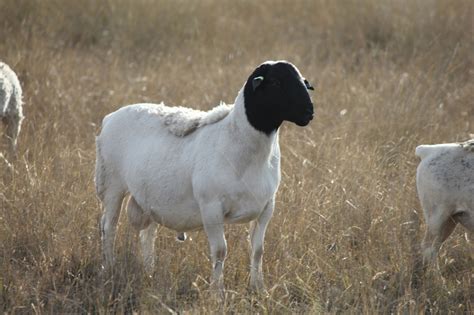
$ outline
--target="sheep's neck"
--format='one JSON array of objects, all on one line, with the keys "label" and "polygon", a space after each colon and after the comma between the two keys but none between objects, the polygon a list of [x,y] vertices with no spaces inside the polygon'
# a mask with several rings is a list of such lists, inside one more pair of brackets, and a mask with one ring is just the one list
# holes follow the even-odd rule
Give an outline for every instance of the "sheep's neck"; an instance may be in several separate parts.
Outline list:
[{"label": "sheep's neck", "polygon": [[278,142],[278,129],[279,125],[274,124],[274,129],[267,126],[266,132],[255,127],[248,115],[247,110],[244,104],[243,98],[240,92],[235,103],[234,110],[231,116],[232,117],[234,134],[238,137],[238,143],[242,146],[241,150],[245,150],[249,152],[259,152],[264,161],[268,160],[274,148],[275,142]]},{"label": "sheep's neck", "polygon": [[[283,121],[281,114],[278,110],[268,110],[268,106],[261,106],[262,104],[255,103],[255,101],[252,101],[252,94],[247,90],[251,89],[246,84],[242,91],[243,96],[241,100],[244,104],[245,109],[245,113],[248,123],[255,129],[269,136],[275,133],[279,128]],[[248,102],[243,101],[248,99]]]},{"label": "sheep's neck", "polygon": [[248,121],[252,127],[259,131],[264,133],[268,136],[276,132],[282,123],[284,121],[271,113],[265,112],[260,110],[256,107],[253,108],[246,108],[246,114]]}]

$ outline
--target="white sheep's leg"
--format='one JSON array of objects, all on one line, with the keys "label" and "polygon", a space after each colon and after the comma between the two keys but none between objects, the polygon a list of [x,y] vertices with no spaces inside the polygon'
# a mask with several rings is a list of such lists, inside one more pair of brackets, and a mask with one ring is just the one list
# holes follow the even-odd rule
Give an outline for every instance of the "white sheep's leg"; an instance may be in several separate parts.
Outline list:
[{"label": "white sheep's leg", "polygon": [[114,260],[114,253],[113,255],[116,229],[118,221],[120,214],[121,206],[123,198],[123,193],[120,191],[114,191],[110,186],[103,196],[104,212],[102,216],[101,223],[101,234],[103,249],[103,253],[105,261],[105,266],[106,270],[110,270],[113,266]]},{"label": "white sheep's leg", "polygon": [[454,218],[457,223],[459,223],[465,227],[468,231],[473,232],[474,232],[474,210],[472,211],[465,211],[457,214]]},{"label": "white sheep's leg", "polygon": [[251,249],[250,266],[250,280],[249,287],[251,291],[260,292],[265,290],[264,284],[262,268],[262,261],[264,249],[264,240],[265,232],[272,215],[274,207],[274,201],[271,201],[265,208],[263,212],[257,220],[251,223],[250,232]]},{"label": "white sheep's leg", "polygon": [[224,225],[223,210],[221,204],[218,202],[205,204],[201,208],[201,214],[204,226],[204,228],[208,238],[210,249],[210,253],[212,264],[211,289],[218,291],[222,298],[224,295],[224,284],[223,273],[224,263],[227,252],[227,246],[224,231]]},{"label": "white sheep's leg", "polygon": [[152,221],[150,213],[145,212],[138,204],[133,196],[131,196],[127,205],[127,211],[129,222],[139,233],[143,260],[144,265],[145,269],[148,274],[152,274],[154,267],[155,258],[154,247],[154,243],[156,236],[157,225]]},{"label": "white sheep's leg", "polygon": [[157,229],[157,225],[153,222],[148,225],[148,227],[140,231],[140,238],[143,260],[145,269],[148,274],[152,274],[155,264],[155,242]]},{"label": "white sheep's leg", "polygon": [[447,239],[454,229],[456,225],[455,221],[452,217],[448,215],[448,209],[441,207],[435,207],[435,211],[427,216],[425,211],[425,221],[427,226],[424,238],[422,243],[423,257],[423,265],[427,265],[433,262],[436,258],[442,243]]},{"label": "white sheep's leg", "polygon": [[17,144],[17,139],[19,135],[21,127],[21,123],[23,118],[20,114],[15,114],[5,118],[7,127],[6,134],[9,140],[11,153],[16,156]]}]

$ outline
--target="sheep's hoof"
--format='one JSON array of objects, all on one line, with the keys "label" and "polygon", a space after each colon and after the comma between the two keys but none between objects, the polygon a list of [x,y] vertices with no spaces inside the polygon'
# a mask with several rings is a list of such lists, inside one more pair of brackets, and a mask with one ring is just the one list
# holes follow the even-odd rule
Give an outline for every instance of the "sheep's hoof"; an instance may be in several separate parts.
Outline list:
[{"label": "sheep's hoof", "polygon": [[264,285],[250,285],[249,284],[248,289],[251,293],[260,294],[264,294],[266,293],[266,289],[265,289]]},{"label": "sheep's hoof", "polygon": [[270,295],[264,286],[254,287],[256,286],[249,286],[247,289],[248,294],[249,294],[252,296],[263,298],[268,298]]},{"label": "sheep's hoof", "polygon": [[100,276],[105,279],[110,279],[114,277],[114,267],[110,265],[104,264],[103,263],[100,267],[99,272]]},{"label": "sheep's hoof", "polygon": [[216,282],[211,282],[210,287],[211,296],[216,300],[219,301],[224,301],[225,299],[225,289],[223,281],[214,281]]}]

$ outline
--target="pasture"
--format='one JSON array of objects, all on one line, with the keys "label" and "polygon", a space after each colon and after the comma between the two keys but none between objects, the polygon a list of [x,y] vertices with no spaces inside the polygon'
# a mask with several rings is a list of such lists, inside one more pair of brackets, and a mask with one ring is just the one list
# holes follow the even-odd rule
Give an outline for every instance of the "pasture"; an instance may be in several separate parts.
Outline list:
[{"label": "pasture", "polygon": [[[156,244],[157,260],[153,276],[148,278],[141,264],[137,236],[122,211],[116,241],[117,266],[112,279],[101,274],[102,257],[98,224],[102,211],[94,189],[95,141],[103,116],[126,104],[163,101],[168,105],[182,105],[207,110],[222,102],[231,103],[252,70],[265,60],[289,59],[316,88],[312,94],[316,117],[305,129],[285,122],[280,130],[282,177],[274,215],[266,233],[263,267],[268,295],[255,296],[246,291],[249,274],[248,225],[227,226],[228,255],[225,270],[226,300],[222,311],[230,313],[427,313],[461,314],[474,313],[474,238],[459,226],[443,246],[438,257],[439,267],[432,267],[422,277],[417,262],[425,224],[416,192],[415,177],[418,160],[414,154],[417,144],[461,141],[474,136],[473,2],[469,0],[369,0],[263,1],[69,0],[0,0],[0,59],[15,70],[23,87],[25,119],[19,139],[17,160],[7,157],[14,166],[12,170],[0,159],[0,311],[6,313],[208,313],[218,310],[217,302],[210,298],[208,281],[211,269],[205,232],[190,232],[188,241],[178,243],[174,232],[161,227]],[[6,141],[2,141],[1,152],[6,152]]]}]

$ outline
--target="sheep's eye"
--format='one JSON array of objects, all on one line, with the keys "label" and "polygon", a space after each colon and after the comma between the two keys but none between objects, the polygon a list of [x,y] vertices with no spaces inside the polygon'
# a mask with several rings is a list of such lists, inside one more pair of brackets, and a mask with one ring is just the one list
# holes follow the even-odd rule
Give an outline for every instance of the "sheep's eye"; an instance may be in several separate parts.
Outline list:
[{"label": "sheep's eye", "polygon": [[277,87],[281,86],[280,85],[280,81],[278,79],[272,78],[268,80],[268,86]]}]

